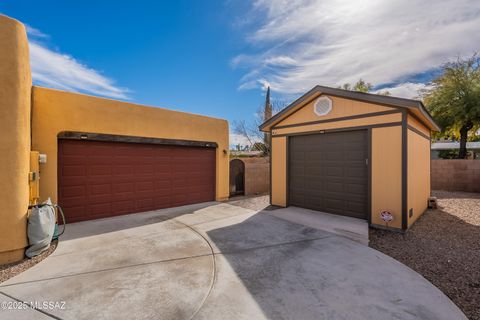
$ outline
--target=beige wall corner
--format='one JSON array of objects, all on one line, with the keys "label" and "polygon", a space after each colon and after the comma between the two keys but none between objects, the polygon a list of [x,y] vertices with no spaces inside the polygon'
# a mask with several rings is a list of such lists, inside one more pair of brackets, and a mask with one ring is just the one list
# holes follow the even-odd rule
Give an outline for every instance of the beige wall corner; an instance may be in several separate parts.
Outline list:
[{"label": "beige wall corner", "polygon": [[287,183],[286,179],[287,173],[287,141],[286,137],[272,137],[272,154],[271,171],[271,199],[272,205],[275,205],[283,207],[287,206]]},{"label": "beige wall corner", "polygon": [[380,213],[385,210],[393,214],[394,220],[388,224],[388,228],[396,228],[401,229],[402,225],[402,130],[400,125],[395,127],[377,128],[372,129],[372,157],[371,161],[372,167],[372,178],[371,182],[372,186],[371,195],[371,223],[378,226],[387,227],[386,223],[380,218]]},{"label": "beige wall corner", "polygon": [[27,244],[26,229],[27,213],[29,201],[29,185],[28,179],[30,156],[30,101],[32,84],[30,71],[28,42],[25,27],[20,22],[5,16],[0,15],[0,146],[0,150],[4,160],[0,168],[0,201],[2,205],[0,212],[0,264],[12,262],[23,258],[23,250]]}]

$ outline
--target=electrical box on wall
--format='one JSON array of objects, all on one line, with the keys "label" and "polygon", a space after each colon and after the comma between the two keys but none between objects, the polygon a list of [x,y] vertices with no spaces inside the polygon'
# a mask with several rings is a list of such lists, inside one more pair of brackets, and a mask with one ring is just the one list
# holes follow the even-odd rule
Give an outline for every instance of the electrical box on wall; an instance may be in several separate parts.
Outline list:
[{"label": "electrical box on wall", "polygon": [[30,161],[29,184],[29,199],[30,205],[37,204],[40,197],[39,192],[39,174],[40,174],[39,170],[40,156],[39,152],[35,151],[30,151]]},{"label": "electrical box on wall", "polygon": [[38,162],[41,164],[46,164],[47,162],[47,155],[45,154],[39,154],[39,157]]}]

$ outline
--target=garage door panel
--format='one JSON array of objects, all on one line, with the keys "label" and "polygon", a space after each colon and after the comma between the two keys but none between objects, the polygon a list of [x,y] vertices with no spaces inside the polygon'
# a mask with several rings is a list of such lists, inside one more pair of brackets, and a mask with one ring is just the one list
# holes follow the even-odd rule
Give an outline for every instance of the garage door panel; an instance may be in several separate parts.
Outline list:
[{"label": "garage door panel", "polygon": [[150,190],[154,189],[154,181],[148,180],[147,181],[137,182],[135,185],[135,189],[137,192],[141,192],[147,190],[147,191]]},{"label": "garage door panel", "polygon": [[[342,152],[336,152],[325,150],[324,155],[324,160],[328,162],[329,161],[334,163],[344,158],[344,153]],[[326,150],[329,147],[325,147]]]},{"label": "garage door panel", "polygon": [[346,160],[352,160],[365,161],[365,158],[363,158],[363,152],[360,151],[362,150],[350,150],[352,151],[348,151],[344,154],[346,155]]},{"label": "garage door panel", "polygon": [[154,169],[154,165],[152,164],[138,163],[134,168],[134,174],[138,175],[143,174],[147,175],[151,175],[155,173]]},{"label": "garage door panel", "polygon": [[72,166],[83,166],[85,163],[85,157],[76,155],[62,155],[63,158],[68,160],[69,165]]},{"label": "garage door panel", "polygon": [[303,204],[299,206],[304,206],[304,195],[302,194],[291,194],[290,196],[290,200],[292,203]]},{"label": "garage door panel", "polygon": [[346,176],[352,178],[361,178],[362,183],[365,184],[365,180],[367,176],[367,173],[364,167],[365,167],[365,165],[364,163],[362,167],[354,167],[346,168],[347,174]]},{"label": "garage door panel", "polygon": [[84,215],[85,212],[87,212],[86,206],[82,205],[80,205],[76,206],[72,204],[69,208],[69,213],[68,218],[70,219],[66,221],[68,222],[73,219],[81,219]]},{"label": "garage door panel", "polygon": [[98,165],[93,165],[89,166],[87,171],[89,176],[111,176],[112,174],[112,168],[111,166],[106,164],[102,165],[100,165],[96,164]]},{"label": "garage door panel", "polygon": [[95,195],[90,193],[87,197],[88,199],[88,203],[91,204],[95,204],[108,203],[112,202],[112,196],[110,195]]},{"label": "garage door panel", "polygon": [[63,208],[69,222],[105,217],[214,200],[215,196],[215,149],[206,148],[137,144],[129,143],[65,140],[59,139],[58,175],[59,183],[59,203]]},{"label": "garage door panel", "polygon": [[135,189],[134,183],[130,182],[117,182],[113,184],[113,192],[114,194],[129,193],[133,192]]},{"label": "garage door panel", "polygon": [[100,184],[96,185],[92,185],[91,190],[91,194],[94,195],[110,195],[112,192],[111,184]]},{"label": "garage door panel", "polygon": [[65,165],[67,166],[63,166],[61,172],[62,176],[66,177],[70,177],[70,176],[74,177],[77,176],[84,177],[86,174],[87,170],[85,166],[83,165]]},{"label": "garage door panel", "polygon": [[[74,207],[81,207],[85,206],[85,200],[84,202],[85,196],[81,195],[83,196],[76,196],[68,197],[69,205],[69,206]],[[63,210],[63,207],[62,208]]]},{"label": "garage door panel", "polygon": [[109,215],[111,211],[111,204],[112,203],[109,202],[105,203],[91,204],[89,207],[90,215],[93,216],[102,216]]},{"label": "garage door panel", "polygon": [[85,191],[86,193],[85,186],[81,185],[73,185],[71,186],[65,186],[62,191],[62,194],[66,197],[81,197],[85,196]]},{"label": "garage door panel", "polygon": [[139,199],[135,201],[136,209],[137,212],[153,210],[154,208],[154,200],[151,198],[147,198],[145,199]]},{"label": "garage door panel", "polygon": [[323,197],[305,197],[304,200],[304,206],[307,208],[311,209],[315,209],[319,207],[325,207],[325,202]]},{"label": "garage door panel", "polygon": [[113,166],[112,173],[113,175],[118,176],[122,176],[129,175],[134,173],[134,166],[132,165],[126,165],[116,164]]},{"label": "garage door panel", "polygon": [[364,197],[365,193],[365,186],[362,184],[348,184],[346,185],[347,191],[346,189],[347,193],[348,193],[352,195],[359,195],[362,197]]},{"label": "garage door panel", "polygon": [[113,212],[115,212],[119,214],[127,214],[133,212],[134,212],[134,201],[130,200],[125,200],[119,199],[113,202],[112,203],[112,208]]},{"label": "garage door panel", "polygon": [[366,218],[367,198],[367,168],[365,160],[367,156],[367,138],[366,131],[351,131],[334,133],[302,135],[289,138],[289,204],[325,212],[357,217]]}]

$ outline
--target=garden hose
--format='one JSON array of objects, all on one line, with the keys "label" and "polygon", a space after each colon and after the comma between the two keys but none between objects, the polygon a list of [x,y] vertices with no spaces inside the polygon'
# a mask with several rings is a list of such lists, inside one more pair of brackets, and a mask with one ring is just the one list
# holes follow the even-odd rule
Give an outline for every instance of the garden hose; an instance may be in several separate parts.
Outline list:
[{"label": "garden hose", "polygon": [[[62,209],[58,204],[55,204],[54,207],[55,208],[58,210],[56,211],[60,213],[62,217],[63,227],[62,232],[57,235],[57,238],[62,235],[65,231],[66,225],[65,217]],[[58,226],[58,221],[57,224]]]}]

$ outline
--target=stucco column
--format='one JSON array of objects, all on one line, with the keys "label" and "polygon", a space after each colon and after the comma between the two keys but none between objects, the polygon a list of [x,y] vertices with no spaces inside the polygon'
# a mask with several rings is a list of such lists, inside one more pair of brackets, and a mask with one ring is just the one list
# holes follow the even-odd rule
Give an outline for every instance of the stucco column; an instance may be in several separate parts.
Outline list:
[{"label": "stucco column", "polygon": [[30,150],[30,121],[31,89],[32,85],[29,58],[29,51],[26,31],[24,25],[17,21],[8,17],[0,15],[0,152],[2,159],[0,170],[0,264],[10,263],[22,259],[24,255],[24,249],[27,244],[26,227],[26,220],[29,201],[29,190],[28,181]]}]

